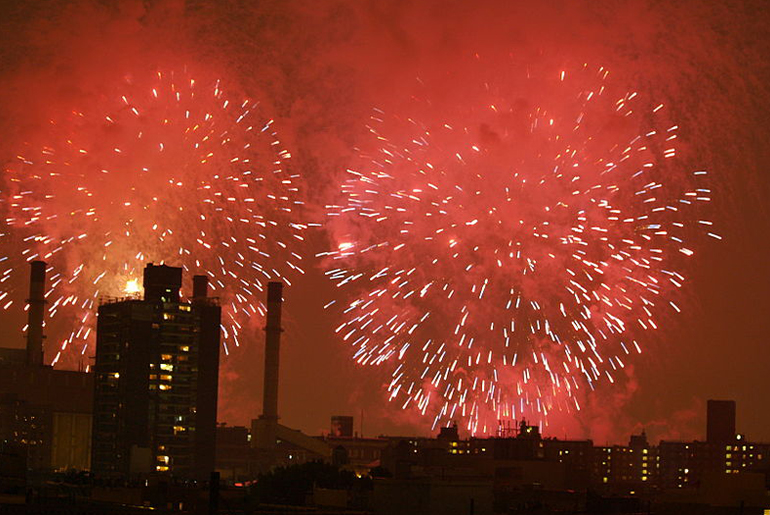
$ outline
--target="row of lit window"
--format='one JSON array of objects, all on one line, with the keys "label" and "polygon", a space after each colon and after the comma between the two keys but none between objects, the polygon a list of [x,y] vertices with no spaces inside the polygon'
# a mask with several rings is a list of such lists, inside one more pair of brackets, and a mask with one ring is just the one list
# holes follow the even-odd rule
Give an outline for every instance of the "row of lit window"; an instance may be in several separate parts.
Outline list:
[{"label": "row of lit window", "polygon": [[[160,472],[165,472],[169,470],[170,457],[167,455],[157,455],[157,460],[158,464],[156,466],[156,470]],[[162,450],[166,447],[160,445],[159,449]]]},{"label": "row of lit window", "polygon": [[156,384],[150,384],[149,387],[150,390],[153,390],[157,389],[165,391],[173,389],[172,385],[166,384],[154,385]]}]

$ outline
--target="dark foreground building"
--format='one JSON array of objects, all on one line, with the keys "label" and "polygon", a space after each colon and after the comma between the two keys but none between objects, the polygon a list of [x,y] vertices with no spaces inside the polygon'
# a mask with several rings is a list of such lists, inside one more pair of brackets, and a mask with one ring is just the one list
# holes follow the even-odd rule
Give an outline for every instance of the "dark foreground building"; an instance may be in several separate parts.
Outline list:
[{"label": "dark foreground building", "polygon": [[724,444],[732,442],[735,438],[736,434],[736,406],[735,401],[727,400],[707,400],[707,434],[706,441],[715,444]]},{"label": "dark foreground building", "polygon": [[98,312],[93,435],[92,469],[95,474],[107,477],[124,478],[158,474],[184,479],[206,479],[214,468],[221,310],[216,299],[207,298],[207,277],[195,275],[192,302],[181,302],[182,268],[149,264],[144,271],[144,299],[125,299],[103,303]]},{"label": "dark foreground building", "polygon": [[93,401],[93,375],[85,372],[57,370],[44,363],[44,335],[46,263],[42,261],[30,262],[31,269],[28,299],[28,321],[25,348],[0,347],[0,443],[7,448],[15,448],[14,455],[24,455],[24,468],[37,472],[75,469],[84,470],[89,468],[91,445],[91,412]]}]

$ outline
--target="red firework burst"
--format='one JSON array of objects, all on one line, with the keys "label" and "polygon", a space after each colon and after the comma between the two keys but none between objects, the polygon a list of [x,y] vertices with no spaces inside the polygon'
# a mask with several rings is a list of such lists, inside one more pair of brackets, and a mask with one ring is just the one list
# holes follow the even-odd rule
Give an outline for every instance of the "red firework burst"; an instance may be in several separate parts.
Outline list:
[{"label": "red firework burst", "polygon": [[287,280],[286,272],[301,271],[297,244],[303,240],[304,225],[298,222],[296,211],[299,204],[298,177],[287,168],[291,156],[278,139],[273,120],[265,118],[257,101],[230,98],[217,81],[197,81],[190,73],[159,72],[145,80],[125,80],[113,94],[107,94],[82,109],[73,110],[66,118],[52,120],[43,146],[29,145],[7,169],[0,204],[5,222],[1,297],[7,310],[13,302],[6,299],[27,269],[19,264],[39,258],[48,262],[51,285],[47,295],[52,321],[76,319],[75,327],[62,342],[53,364],[64,358],[71,362],[87,350],[95,305],[100,297],[137,293],[144,263],[154,261],[181,266],[189,273],[205,273],[222,301],[225,343],[238,345],[241,328],[247,317],[264,313],[257,294],[270,278]]},{"label": "red firework burst", "polygon": [[376,110],[368,127],[371,138],[341,185],[341,200],[327,208],[337,250],[323,254],[332,262],[327,274],[349,297],[340,308],[344,318],[337,331],[354,349],[354,360],[363,365],[379,365],[390,370],[389,399],[433,417],[433,425],[462,418],[472,433],[492,433],[500,420],[521,417],[544,421],[550,411],[580,409],[578,391],[602,381],[615,382],[615,373],[640,350],[646,333],[657,328],[666,311],[676,310],[685,259],[694,253],[685,242],[694,233],[708,232],[711,222],[699,218],[697,204],[711,200],[709,189],[697,187],[705,172],[684,172],[675,164],[677,127],[666,122],[662,105],[650,104],[634,92],[615,92],[608,82],[605,68],[583,68],[524,79],[517,84],[480,83],[471,95],[442,110],[427,98],[415,100],[409,115],[392,115]]}]

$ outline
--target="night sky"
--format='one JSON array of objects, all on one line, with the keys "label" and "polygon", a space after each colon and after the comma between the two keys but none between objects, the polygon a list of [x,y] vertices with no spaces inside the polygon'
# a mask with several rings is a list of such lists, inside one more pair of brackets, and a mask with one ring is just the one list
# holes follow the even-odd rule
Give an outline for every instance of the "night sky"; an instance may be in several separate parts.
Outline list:
[{"label": "night sky", "polygon": [[[617,85],[666,104],[679,127],[679,169],[709,171],[714,194],[707,213],[723,240],[701,238],[688,265],[682,314],[671,316],[645,341],[643,354],[631,360],[619,385],[601,385],[577,415],[561,418],[545,432],[553,437],[592,437],[596,443],[625,441],[630,433],[645,428],[652,439],[704,439],[706,399],[736,399],[739,430],[753,440],[770,441],[766,379],[770,373],[770,268],[768,264],[770,221],[766,200],[770,195],[770,68],[770,12],[763,1],[709,2],[587,2],[323,1],[313,2],[181,1],[131,2],[3,1],[0,13],[0,157],[6,169],[25,145],[46,145],[49,119],[76,107],[97,103],[124,78],[185,65],[217,78],[238,94],[260,99],[294,157],[291,165],[305,180],[306,221],[325,222],[323,206],[334,201],[340,181],[366,135],[365,126],[374,106],[396,113],[425,91],[446,103],[462,95],[476,79],[479,58],[505,80],[528,68],[556,70],[588,62],[609,68]],[[301,252],[307,272],[286,289],[279,412],[283,423],[314,435],[327,430],[331,414],[355,415],[357,432],[363,410],[363,434],[429,434],[430,421],[384,400],[388,371],[354,366],[350,351],[333,331],[340,321],[322,307],[340,294],[323,273],[323,260],[313,257],[334,244],[326,232],[314,228]],[[262,321],[254,317],[245,331],[243,346],[222,361],[219,421],[245,425],[261,411]],[[0,345],[22,347],[24,268],[13,294],[18,302],[0,315]],[[0,239],[0,255],[19,261],[20,241]],[[48,342],[59,340],[66,327],[48,327]],[[7,191],[4,175],[0,191]]]}]

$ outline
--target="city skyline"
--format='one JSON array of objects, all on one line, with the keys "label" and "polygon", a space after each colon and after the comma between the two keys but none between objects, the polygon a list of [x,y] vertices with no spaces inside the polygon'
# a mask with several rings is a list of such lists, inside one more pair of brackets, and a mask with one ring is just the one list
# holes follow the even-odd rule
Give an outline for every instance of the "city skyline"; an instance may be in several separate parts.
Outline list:
[{"label": "city skyline", "polygon": [[[764,235],[770,228],[764,199],[770,183],[763,171],[770,159],[762,142],[770,131],[762,121],[765,66],[753,66],[754,53],[766,47],[766,40],[749,41],[749,14],[736,12],[724,17],[715,5],[683,21],[687,28],[678,35],[652,23],[682,12],[674,7],[640,14],[651,23],[653,34],[612,32],[599,37],[582,28],[581,58],[607,66],[622,80],[673,107],[680,124],[684,169],[708,169],[715,183],[711,215],[723,240],[704,243],[688,267],[687,296],[681,314],[669,318],[627,368],[623,386],[599,385],[581,412],[560,417],[543,431],[546,435],[593,438],[596,443],[619,442],[643,428],[651,438],[705,438],[705,400],[734,398],[738,403],[738,427],[754,441],[770,441],[770,420],[756,394],[770,357],[767,345],[770,282],[764,257],[769,249]],[[36,141],[51,110],[41,104],[26,112],[15,107],[33,93],[50,99],[53,112],[94,99],[101,87],[142,66],[143,58],[158,49],[153,68],[180,59],[217,75],[247,95],[266,99],[309,187],[313,206],[324,205],[332,181],[345,167],[372,106],[402,101],[385,99],[386,84],[406,84],[422,74],[435,81],[445,67],[458,74],[467,68],[455,55],[467,55],[474,46],[493,62],[505,62],[494,53],[505,47],[520,51],[523,63],[541,51],[548,66],[569,58],[570,37],[550,32],[550,39],[539,39],[537,29],[557,31],[568,26],[559,16],[522,28],[517,39],[496,24],[488,37],[478,37],[495,7],[484,7],[469,16],[466,36],[448,28],[467,13],[456,6],[434,21],[424,34],[410,20],[426,13],[420,9],[391,12],[404,27],[404,46],[417,52],[398,51],[391,25],[372,23],[368,8],[353,9],[337,17],[321,9],[318,14],[297,4],[290,7],[296,21],[276,20],[288,29],[288,37],[276,41],[268,32],[254,34],[255,41],[270,44],[292,63],[282,70],[261,54],[252,58],[235,47],[236,40],[198,25],[199,13],[183,14],[193,27],[179,27],[165,33],[159,28],[169,14],[156,5],[129,15],[90,5],[84,10],[104,17],[114,27],[162,38],[128,43],[90,29],[77,39],[49,28],[44,39],[14,43],[11,48],[31,50],[28,57],[7,54],[15,66],[9,73],[10,85],[0,100],[5,119],[0,127],[9,137],[1,147],[10,157],[23,141]],[[331,247],[319,227],[308,231],[303,264],[306,274],[295,274],[286,289],[281,385],[282,422],[313,435],[326,428],[330,414],[364,416],[364,434],[430,433],[431,422],[383,401],[389,374],[353,366],[350,350],[333,331],[341,322],[322,307],[339,296],[334,286],[324,279],[317,254]],[[223,358],[220,421],[244,426],[261,411],[261,376],[262,320],[255,315],[242,332],[242,345]],[[23,295],[17,287],[13,309],[0,313],[5,346],[23,346]],[[358,89],[352,99],[341,98],[325,80],[336,82],[346,76],[343,71],[367,52],[379,54],[385,65],[364,61],[363,70],[350,73]],[[303,27],[324,28],[310,38],[319,48],[308,50],[333,69],[329,71],[293,55]],[[346,16],[362,24],[355,33],[363,43],[363,50],[352,50],[332,37]],[[594,28],[614,27],[635,11],[630,7],[612,9],[607,20],[588,25]],[[47,355],[67,337],[65,325],[47,325]],[[66,63],[57,86],[38,82],[58,68],[40,63],[47,51],[55,64]],[[46,21],[21,17],[7,23],[27,34]],[[59,18],[77,26],[88,26],[81,12],[62,11]],[[113,63],[102,53],[85,48],[98,41],[120,58]],[[652,49],[650,41],[670,41],[682,54]],[[716,23],[731,36],[728,42],[705,29]],[[66,53],[74,50],[84,57],[81,63],[67,63]],[[268,70],[265,78],[249,78],[242,70]],[[213,7],[207,14],[225,20],[229,11]],[[296,86],[280,92],[277,83],[294,81]],[[575,16],[590,20],[592,11],[582,12],[573,7]],[[700,68],[713,58],[713,74]],[[386,37],[391,46],[375,43],[378,36]],[[162,259],[171,266],[181,265],[170,256]],[[306,222],[324,222],[315,212]],[[735,75],[735,69],[750,70],[745,76]],[[215,63],[218,56],[229,56],[222,65]],[[199,43],[191,41],[193,34],[204,35]],[[631,48],[646,49],[639,57]],[[680,61],[693,62],[678,70]]]}]

